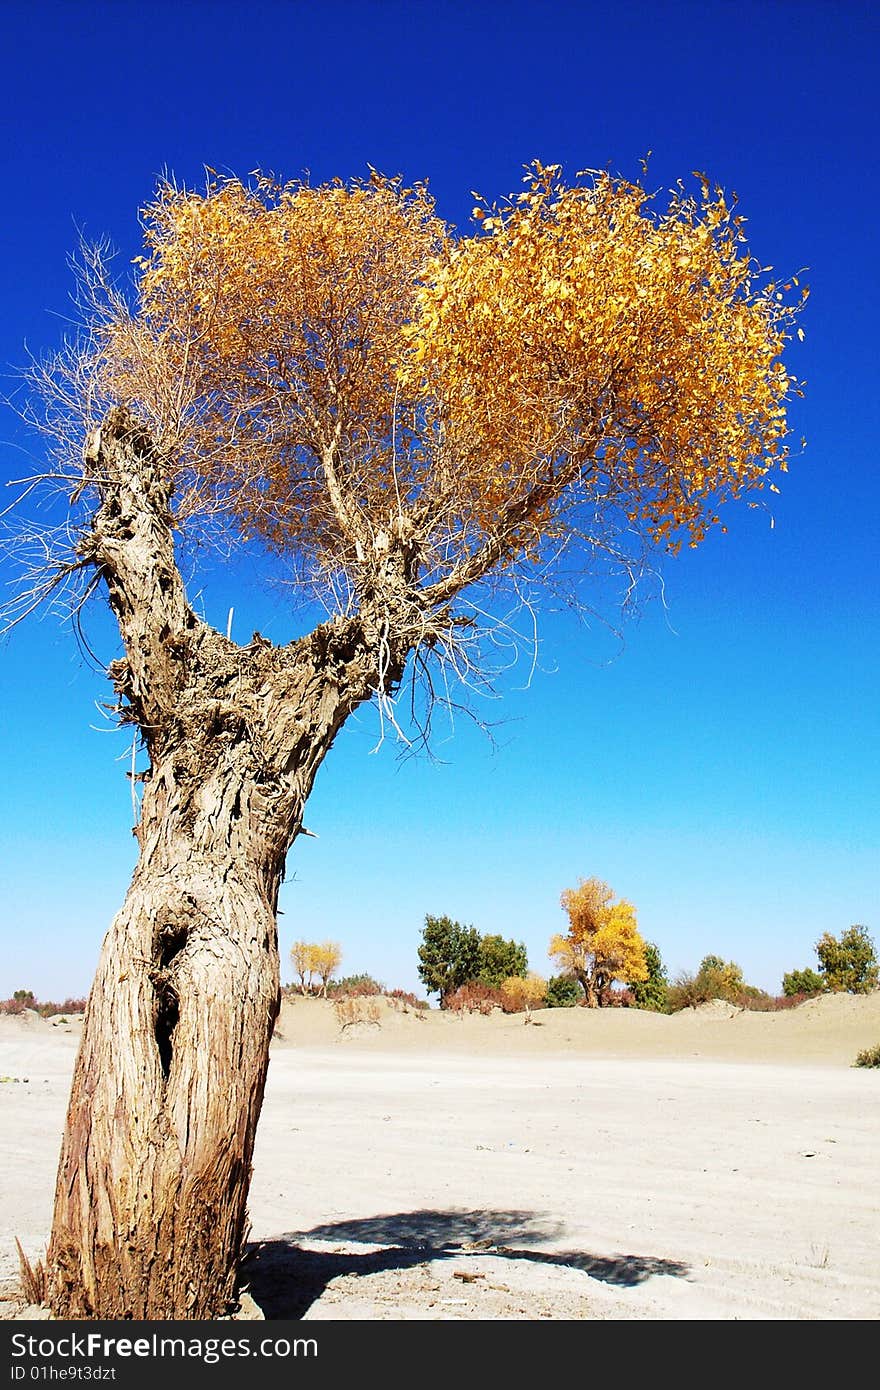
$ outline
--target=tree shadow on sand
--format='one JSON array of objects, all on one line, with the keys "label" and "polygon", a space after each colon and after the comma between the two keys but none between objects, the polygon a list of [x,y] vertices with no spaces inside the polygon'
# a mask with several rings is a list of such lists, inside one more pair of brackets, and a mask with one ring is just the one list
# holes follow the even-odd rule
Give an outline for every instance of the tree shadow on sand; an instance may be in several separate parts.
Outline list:
[{"label": "tree shadow on sand", "polygon": [[[300,1319],[332,1280],[342,1275],[367,1275],[394,1270],[406,1270],[431,1261],[478,1253],[579,1270],[600,1281],[625,1288],[637,1285],[654,1275],[688,1276],[688,1265],[663,1258],[627,1254],[611,1258],[578,1251],[550,1252],[529,1247],[559,1238],[564,1227],[533,1212],[512,1210],[466,1211],[417,1210],[317,1226],[308,1230],[249,1245],[242,1265],[241,1281],[267,1319]],[[382,1248],[361,1252],[303,1248],[310,1242],[358,1243]]]}]

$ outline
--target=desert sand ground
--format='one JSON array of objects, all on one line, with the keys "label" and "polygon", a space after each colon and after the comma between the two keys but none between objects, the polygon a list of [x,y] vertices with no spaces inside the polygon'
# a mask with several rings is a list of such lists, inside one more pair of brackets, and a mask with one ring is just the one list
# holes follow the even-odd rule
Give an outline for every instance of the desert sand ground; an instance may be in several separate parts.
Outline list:
[{"label": "desert sand ground", "polygon": [[[880,996],[823,998],[777,1014],[742,1013],[719,1003],[669,1017],[625,1010],[543,1010],[528,1027],[521,1016],[468,1017],[404,1012],[381,1002],[378,1021],[341,1028],[332,1004],[306,998],[285,1004],[273,1046],[250,1199],[251,1241],[244,1314],[272,1319],[876,1319],[880,1314],[880,1072],[851,1066],[858,1051],[880,1043]],[[0,1019],[0,1316],[18,1317],[16,1235],[32,1259],[43,1254],[50,1224],[54,1175],[78,1027],[27,1016]]]}]

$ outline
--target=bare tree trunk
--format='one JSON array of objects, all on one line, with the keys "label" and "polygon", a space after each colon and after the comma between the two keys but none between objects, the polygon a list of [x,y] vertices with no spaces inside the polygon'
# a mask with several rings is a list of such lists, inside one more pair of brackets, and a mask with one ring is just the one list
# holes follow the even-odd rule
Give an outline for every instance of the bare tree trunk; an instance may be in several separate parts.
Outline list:
[{"label": "bare tree trunk", "polygon": [[205,1319],[225,1313],[233,1296],[244,1233],[255,1131],[263,1097],[272,1031],[280,1002],[276,910],[286,851],[300,825],[302,804],[337,723],[308,702],[308,682],[298,709],[298,727],[313,727],[312,757],[299,748],[297,776],[288,775],[284,794],[272,796],[250,740],[215,735],[201,748],[192,736],[150,771],[138,833],[142,852],[125,902],[105,940],[84,1023],[58,1173],[53,1230],[47,1258],[51,1309],[63,1318]]},{"label": "bare tree trunk", "polygon": [[[378,679],[374,640],[361,617],[334,620],[282,648],[258,636],[241,648],[196,618],[187,603],[175,560],[164,462],[125,409],[117,409],[89,439],[84,459],[101,502],[80,552],[102,574],[126,652],[110,669],[124,720],[139,727],[150,758],[137,834],[141,852],[128,895],[107,936],[86,1013],[59,1166],[47,1270],[51,1308],[59,1318],[204,1319],[225,1313],[234,1294],[253,1150],[279,996],[276,908],[286,854],[298,831],[315,773],[347,715],[374,692]],[[405,643],[386,661],[386,681],[399,680],[408,648]]]},{"label": "bare tree trunk", "polygon": [[585,1006],[589,1008],[595,1008],[599,1006],[599,999],[593,978],[588,971],[577,969],[574,972],[577,979],[584,991],[585,1001]]},{"label": "bare tree trunk", "polygon": [[242,1241],[255,1131],[263,1097],[271,1034],[279,1003],[278,955],[274,912],[254,878],[244,879],[219,854],[216,861],[170,863],[162,874],[137,870],[124,906],[108,933],[90,998],[74,1080],[58,1176],[54,1225],[48,1256],[53,1310],[65,1318],[206,1319],[226,1310],[233,1295]]}]

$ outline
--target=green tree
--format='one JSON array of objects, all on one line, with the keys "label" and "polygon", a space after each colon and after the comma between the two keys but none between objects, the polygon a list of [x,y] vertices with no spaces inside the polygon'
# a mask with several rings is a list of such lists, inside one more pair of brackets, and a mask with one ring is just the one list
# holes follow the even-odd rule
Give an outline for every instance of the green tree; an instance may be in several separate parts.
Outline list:
[{"label": "green tree", "polygon": [[658,947],[655,943],[647,942],[645,946],[645,961],[648,973],[647,979],[628,981],[627,986],[633,995],[636,1007],[655,1011],[664,1012],[668,1004],[668,976]]},{"label": "green tree", "polygon": [[551,977],[547,982],[546,1003],[548,1008],[576,1007],[582,996],[582,991],[574,975],[562,973]]},{"label": "green tree", "polygon": [[824,991],[826,984],[825,978],[810,967],[802,969],[797,969],[785,974],[782,981],[783,994],[788,997],[804,994],[808,995]]},{"label": "green tree", "polygon": [[441,1008],[445,1007],[447,997],[462,985],[478,977],[481,961],[481,937],[473,926],[466,927],[446,916],[438,917],[426,914],[421,945],[418,950],[418,976],[429,992],[439,993]]},{"label": "green tree", "polygon": [[480,936],[480,964],[477,980],[491,988],[499,988],[506,979],[513,977],[525,978],[528,973],[528,961],[525,943],[506,940],[497,934]]},{"label": "green tree", "polygon": [[833,990],[854,993],[868,993],[878,986],[878,964],[874,943],[865,926],[856,923],[843,933],[839,939],[826,932],[815,945],[826,987]]}]

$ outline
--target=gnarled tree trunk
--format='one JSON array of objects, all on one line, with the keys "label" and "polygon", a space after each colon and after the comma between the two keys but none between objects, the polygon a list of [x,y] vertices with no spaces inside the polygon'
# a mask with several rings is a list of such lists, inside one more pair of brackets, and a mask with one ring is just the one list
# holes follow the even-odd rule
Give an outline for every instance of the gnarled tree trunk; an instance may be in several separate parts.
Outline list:
[{"label": "gnarled tree trunk", "polygon": [[[111,669],[124,718],[139,726],[150,757],[137,833],[141,854],[125,904],[107,934],[86,1014],[59,1166],[53,1228],[47,1259],[51,1307],[63,1318],[204,1319],[224,1313],[234,1292],[253,1151],[279,997],[276,906],[287,850],[301,827],[302,811],[318,766],[348,714],[375,690],[378,672],[362,620],[334,620],[287,647],[275,647],[258,636],[241,648],[196,618],[187,605],[173,553],[168,497],[149,439],[119,410],[89,444],[101,505],[82,553],[103,573],[126,653]],[[393,680],[405,654],[386,667]]]},{"label": "gnarled tree trunk", "polygon": [[255,1130],[263,1096],[271,1034],[278,1007],[278,960],[274,914],[254,876],[230,870],[218,847],[217,858],[140,867],[105,942],[84,1025],[58,1176],[54,1225],[49,1257],[52,1308],[67,1318],[209,1318],[228,1308],[242,1241]]},{"label": "gnarled tree trunk", "polygon": [[585,1006],[589,1008],[599,1007],[601,1000],[593,978],[589,971],[575,967],[574,973],[584,992]]}]

